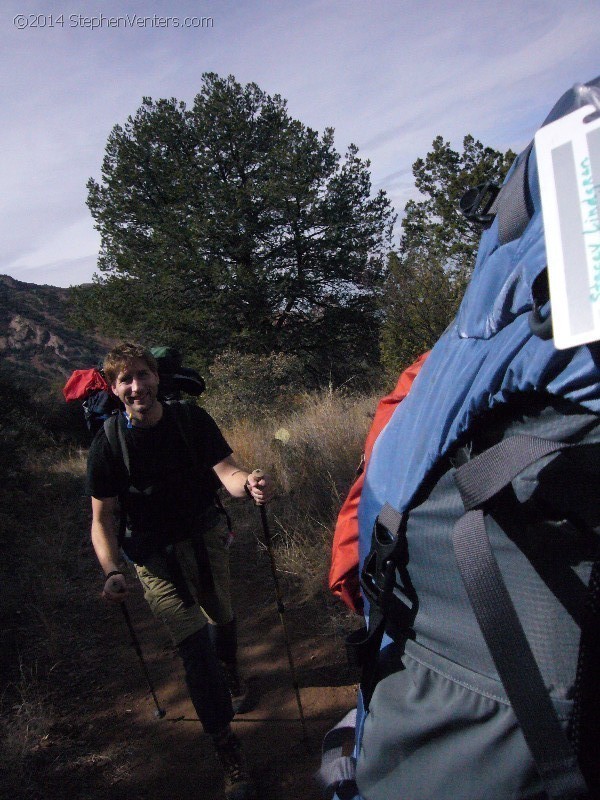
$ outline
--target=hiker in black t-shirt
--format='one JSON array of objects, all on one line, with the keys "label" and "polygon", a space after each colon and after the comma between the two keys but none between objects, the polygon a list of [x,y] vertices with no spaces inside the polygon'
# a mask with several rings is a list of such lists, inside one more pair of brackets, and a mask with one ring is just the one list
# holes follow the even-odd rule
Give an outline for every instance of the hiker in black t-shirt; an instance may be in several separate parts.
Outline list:
[{"label": "hiker in black t-shirt", "polygon": [[236,663],[237,640],[229,584],[228,536],[218,523],[221,513],[215,502],[215,489],[221,483],[233,498],[251,496],[258,505],[268,502],[273,494],[273,483],[267,474],[259,481],[236,463],[231,450],[213,419],[200,407],[161,403],[157,398],[159,380],[155,358],[143,348],[126,342],[114,348],[105,358],[104,373],[125,409],[98,432],[91,446],[88,461],[87,490],[92,499],[92,543],[106,578],[102,596],[110,602],[121,603],[128,593],[125,577],[119,567],[121,550],[134,565],[152,612],[165,623],[182,657],[189,693],[204,730],[211,735],[225,771],[226,797],[242,800],[254,794],[238,741],[229,724],[245,698]]}]

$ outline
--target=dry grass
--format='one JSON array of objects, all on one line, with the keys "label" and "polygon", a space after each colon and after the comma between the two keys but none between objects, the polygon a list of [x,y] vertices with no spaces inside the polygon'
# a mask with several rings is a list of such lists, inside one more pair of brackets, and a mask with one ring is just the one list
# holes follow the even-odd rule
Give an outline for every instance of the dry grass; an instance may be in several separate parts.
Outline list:
[{"label": "dry grass", "polygon": [[227,436],[239,460],[250,468],[258,466],[273,475],[278,487],[278,496],[271,508],[278,560],[283,571],[295,577],[304,597],[314,596],[322,590],[329,566],[332,537],[338,512],[345,496],[354,479],[361,456],[364,442],[376,404],[376,398],[355,398],[333,390],[307,396],[303,400],[300,408],[289,415],[266,422],[253,423],[246,419],[227,431]]},{"label": "dry grass", "polygon": [[[82,548],[88,541],[83,532],[87,526],[87,501],[83,498],[81,477],[85,466],[84,453],[74,451],[66,454],[49,449],[37,452],[22,474],[0,489],[0,536],[3,600],[0,616],[3,644],[0,653],[0,760],[9,767],[3,779],[12,787],[11,796],[15,796],[15,787],[20,784],[26,795],[32,760],[36,759],[57,717],[53,693],[53,669],[71,659],[70,645],[75,635],[70,607],[78,601],[77,579]],[[5,785],[0,780],[0,790],[4,791]]]}]

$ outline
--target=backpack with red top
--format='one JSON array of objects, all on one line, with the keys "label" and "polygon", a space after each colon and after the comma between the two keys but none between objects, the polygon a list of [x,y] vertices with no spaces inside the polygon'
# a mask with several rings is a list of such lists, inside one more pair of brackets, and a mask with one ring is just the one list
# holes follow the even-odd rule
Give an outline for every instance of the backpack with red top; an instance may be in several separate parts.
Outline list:
[{"label": "backpack with red top", "polygon": [[[62,390],[66,401],[78,401],[82,403],[86,426],[93,437],[111,415],[123,406],[113,393],[105,377],[101,367],[74,370]],[[151,348],[150,351],[156,360],[160,380],[158,396],[161,401],[180,401],[182,393],[198,397],[205,389],[204,379],[194,370],[182,366],[182,357],[178,350],[172,347],[161,346]]]},{"label": "backpack with red top", "polygon": [[69,378],[62,390],[66,401],[78,401],[82,403],[85,422],[88,430],[93,437],[102,426],[105,420],[121,407],[120,401],[113,393],[100,368],[85,369],[75,370]]}]

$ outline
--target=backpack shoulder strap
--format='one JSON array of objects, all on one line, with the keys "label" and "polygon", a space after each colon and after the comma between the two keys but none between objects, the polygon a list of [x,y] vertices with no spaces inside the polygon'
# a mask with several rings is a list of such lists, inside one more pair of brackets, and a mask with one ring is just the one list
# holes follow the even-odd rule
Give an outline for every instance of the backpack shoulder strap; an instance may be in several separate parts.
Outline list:
[{"label": "backpack shoulder strap", "polygon": [[128,450],[121,424],[120,424],[120,412],[115,412],[103,422],[103,427],[113,456],[123,462],[128,475],[130,474],[130,462]]},{"label": "backpack shoulder strap", "polygon": [[[115,411],[104,421],[103,426],[110,448],[112,454],[115,460],[120,461],[124,465],[128,478],[130,475],[130,463],[128,450],[121,424],[120,423],[120,411]],[[121,505],[121,512],[119,515],[119,541],[125,535],[126,527],[126,516],[123,512],[123,504],[127,487],[125,483],[119,495],[119,501]]]},{"label": "backpack shoulder strap", "polygon": [[488,213],[498,216],[498,237],[501,245],[513,241],[521,235],[527,226],[533,215],[533,206],[528,184],[527,171],[533,144],[533,140],[519,157],[511,175],[501,189]]},{"label": "backpack shoulder strap", "polygon": [[524,469],[542,457],[567,449],[572,445],[523,435],[506,438],[457,469],[455,477],[466,511],[456,524],[451,538],[460,573],[480,628],[549,797],[554,800],[585,796],[587,787],[578,765],[576,755],[561,726],[494,555],[486,530],[483,506]]},{"label": "backpack shoulder strap", "polygon": [[192,443],[192,431],[193,421],[191,408],[188,403],[176,400],[168,400],[163,402],[172,412],[176,427],[183,441],[193,463],[195,469],[198,469],[198,460],[196,451]]}]

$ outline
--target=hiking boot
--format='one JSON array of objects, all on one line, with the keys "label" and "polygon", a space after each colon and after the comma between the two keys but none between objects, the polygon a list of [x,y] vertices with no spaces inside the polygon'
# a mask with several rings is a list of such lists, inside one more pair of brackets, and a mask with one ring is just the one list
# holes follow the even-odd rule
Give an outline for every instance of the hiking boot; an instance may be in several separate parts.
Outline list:
[{"label": "hiking boot", "polygon": [[224,787],[226,800],[254,800],[256,796],[255,788],[248,771],[240,741],[230,729],[225,735],[213,737],[213,739],[217,755],[224,771]]},{"label": "hiking boot", "polygon": [[224,663],[223,664],[228,688],[231,695],[234,714],[244,713],[250,710],[250,699],[248,686],[244,680],[240,677],[237,665]]}]

